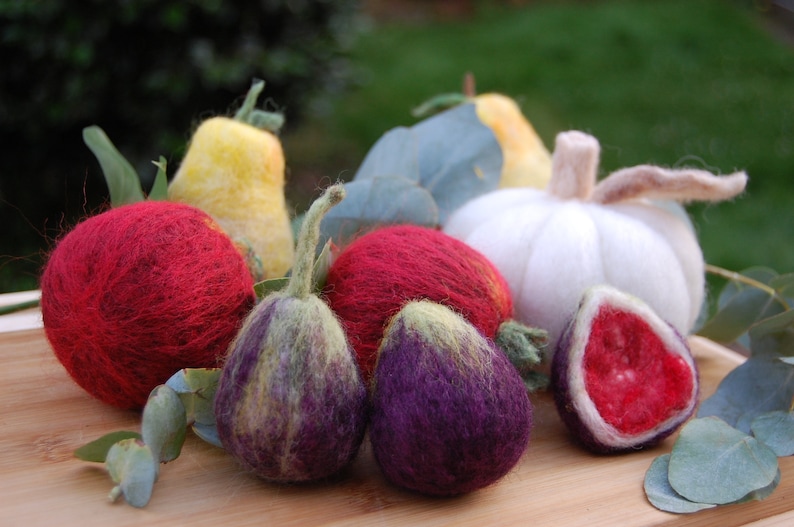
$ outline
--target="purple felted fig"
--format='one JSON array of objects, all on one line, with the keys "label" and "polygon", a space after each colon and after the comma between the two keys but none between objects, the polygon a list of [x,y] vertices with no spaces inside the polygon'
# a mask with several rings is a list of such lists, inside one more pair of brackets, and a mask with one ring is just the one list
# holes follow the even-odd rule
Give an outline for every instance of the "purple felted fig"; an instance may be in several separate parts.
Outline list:
[{"label": "purple felted fig", "polygon": [[426,300],[408,302],[390,321],[381,344],[373,378],[371,395],[370,438],[374,456],[387,480],[398,486],[434,496],[450,496],[471,492],[494,483],[507,474],[519,461],[528,445],[532,423],[532,407],[522,380],[503,352],[479,333],[476,328],[448,307]]},{"label": "purple felted fig", "polygon": [[221,443],[245,468],[266,480],[283,483],[307,482],[330,476],[346,466],[356,455],[365,433],[367,392],[343,329],[327,305],[311,292],[312,268],[322,214],[344,197],[344,187],[335,184],[313,204],[306,216],[298,242],[295,266],[286,289],[266,296],[249,315],[231,347],[219,381],[215,402],[216,422]]},{"label": "purple felted fig", "polygon": [[647,304],[635,297],[608,285],[590,287],[584,294],[575,315],[561,338],[551,366],[551,385],[559,415],[575,439],[589,450],[599,453],[630,451],[656,444],[671,434],[692,415],[697,405],[699,385],[697,368],[686,341],[670,324],[663,320]]}]

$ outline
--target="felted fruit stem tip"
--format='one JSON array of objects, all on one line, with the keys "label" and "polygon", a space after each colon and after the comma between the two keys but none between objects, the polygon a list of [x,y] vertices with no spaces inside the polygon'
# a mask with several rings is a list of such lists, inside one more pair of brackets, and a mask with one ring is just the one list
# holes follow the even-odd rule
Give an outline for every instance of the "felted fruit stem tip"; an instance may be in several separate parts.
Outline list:
[{"label": "felted fruit stem tip", "polygon": [[345,198],[346,191],[343,184],[339,183],[327,188],[323,195],[313,202],[306,214],[297,240],[294,264],[292,274],[286,289],[288,295],[298,298],[306,298],[311,294],[315,252],[319,239],[321,221],[328,210]]}]

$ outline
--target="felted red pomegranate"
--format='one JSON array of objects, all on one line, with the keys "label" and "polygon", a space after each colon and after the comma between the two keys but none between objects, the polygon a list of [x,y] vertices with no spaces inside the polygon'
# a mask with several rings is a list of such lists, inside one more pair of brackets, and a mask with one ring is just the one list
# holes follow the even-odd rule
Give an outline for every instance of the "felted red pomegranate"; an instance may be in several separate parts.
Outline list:
[{"label": "felted red pomegranate", "polygon": [[586,289],[577,311],[561,338],[551,366],[551,383],[558,412],[573,436],[586,448],[601,453],[631,450],[653,445],[673,433],[696,409],[699,385],[697,370],[686,341],[671,325],[660,318],[647,304],[635,297],[608,285],[600,285]]},{"label": "felted red pomegranate", "polygon": [[387,323],[408,301],[426,299],[451,307],[489,338],[496,336],[501,324],[511,319],[513,310],[512,298],[506,283],[494,266],[478,251],[438,230],[410,225],[399,225],[380,228],[363,235],[355,240],[342,251],[330,267],[323,293],[329,305],[342,322],[351,345],[354,349],[364,378],[370,379],[375,364],[377,350]]},{"label": "felted red pomegranate", "polygon": [[243,258],[230,239],[207,214],[192,206],[162,201],[144,201],[112,209],[84,220],[62,238],[51,253],[41,278],[41,306],[45,332],[56,356],[79,386],[103,402],[122,408],[142,408],[151,390],[183,367],[216,367],[255,301],[253,282]]}]

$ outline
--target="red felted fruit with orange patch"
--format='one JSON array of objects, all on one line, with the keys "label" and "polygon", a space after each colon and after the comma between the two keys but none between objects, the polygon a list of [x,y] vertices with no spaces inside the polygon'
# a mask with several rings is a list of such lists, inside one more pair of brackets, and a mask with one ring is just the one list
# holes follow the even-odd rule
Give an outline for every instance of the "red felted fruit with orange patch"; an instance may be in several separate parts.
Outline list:
[{"label": "red felted fruit with orange patch", "polygon": [[151,390],[183,367],[219,367],[245,316],[256,302],[252,279],[244,260],[230,239],[207,214],[191,206],[163,201],[143,201],[109,210],[86,219],[60,239],[50,256],[41,278],[41,306],[45,332],[56,356],[79,386],[101,401],[120,408],[142,408]]},{"label": "red felted fruit with orange patch", "polygon": [[460,314],[488,338],[494,338],[501,324],[513,316],[513,302],[506,282],[490,261],[477,251],[439,230],[411,225],[399,225],[380,228],[363,235],[344,248],[329,270],[323,293],[331,308],[341,320],[365,378],[369,379],[373,371],[378,347],[388,322],[407,301],[426,299],[448,306]]},{"label": "red felted fruit with orange patch", "polygon": [[590,288],[584,294],[576,314],[563,334],[552,363],[551,382],[559,415],[574,437],[585,447],[596,452],[614,452],[632,450],[653,445],[670,435],[694,413],[698,395],[698,373],[686,341],[670,324],[664,321],[644,302],[610,286],[603,285]]}]

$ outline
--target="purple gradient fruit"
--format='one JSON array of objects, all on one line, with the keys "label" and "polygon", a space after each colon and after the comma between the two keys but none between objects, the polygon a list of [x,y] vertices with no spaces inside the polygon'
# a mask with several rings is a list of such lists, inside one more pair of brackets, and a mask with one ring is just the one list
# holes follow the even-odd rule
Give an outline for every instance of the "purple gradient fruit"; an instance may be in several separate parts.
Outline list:
[{"label": "purple gradient fruit", "polygon": [[230,348],[229,356],[223,367],[215,398],[215,410],[218,432],[222,445],[244,468],[266,480],[282,483],[295,483],[313,481],[330,476],[342,469],[354,458],[362,441],[366,427],[367,390],[360,376],[353,352],[338,321],[327,305],[311,292],[312,266],[322,213],[344,197],[344,187],[337,185],[329,188],[312,206],[306,216],[299,239],[295,267],[286,289],[266,296],[252,311]]},{"label": "purple gradient fruit", "polygon": [[686,341],[670,324],[663,320],[644,302],[611,286],[601,285],[589,288],[584,294],[575,315],[561,338],[551,366],[551,385],[560,417],[576,440],[591,451],[604,453],[634,450],[656,444],[671,434],[692,415],[697,405],[699,385],[697,368]]},{"label": "purple gradient fruit", "polygon": [[370,439],[375,459],[387,479],[395,485],[429,495],[448,496],[471,492],[494,483],[507,474],[519,461],[528,445],[532,423],[532,407],[521,378],[502,351],[480,334],[476,328],[448,307],[426,300],[408,302],[390,321],[381,344],[373,379],[370,424]]}]

